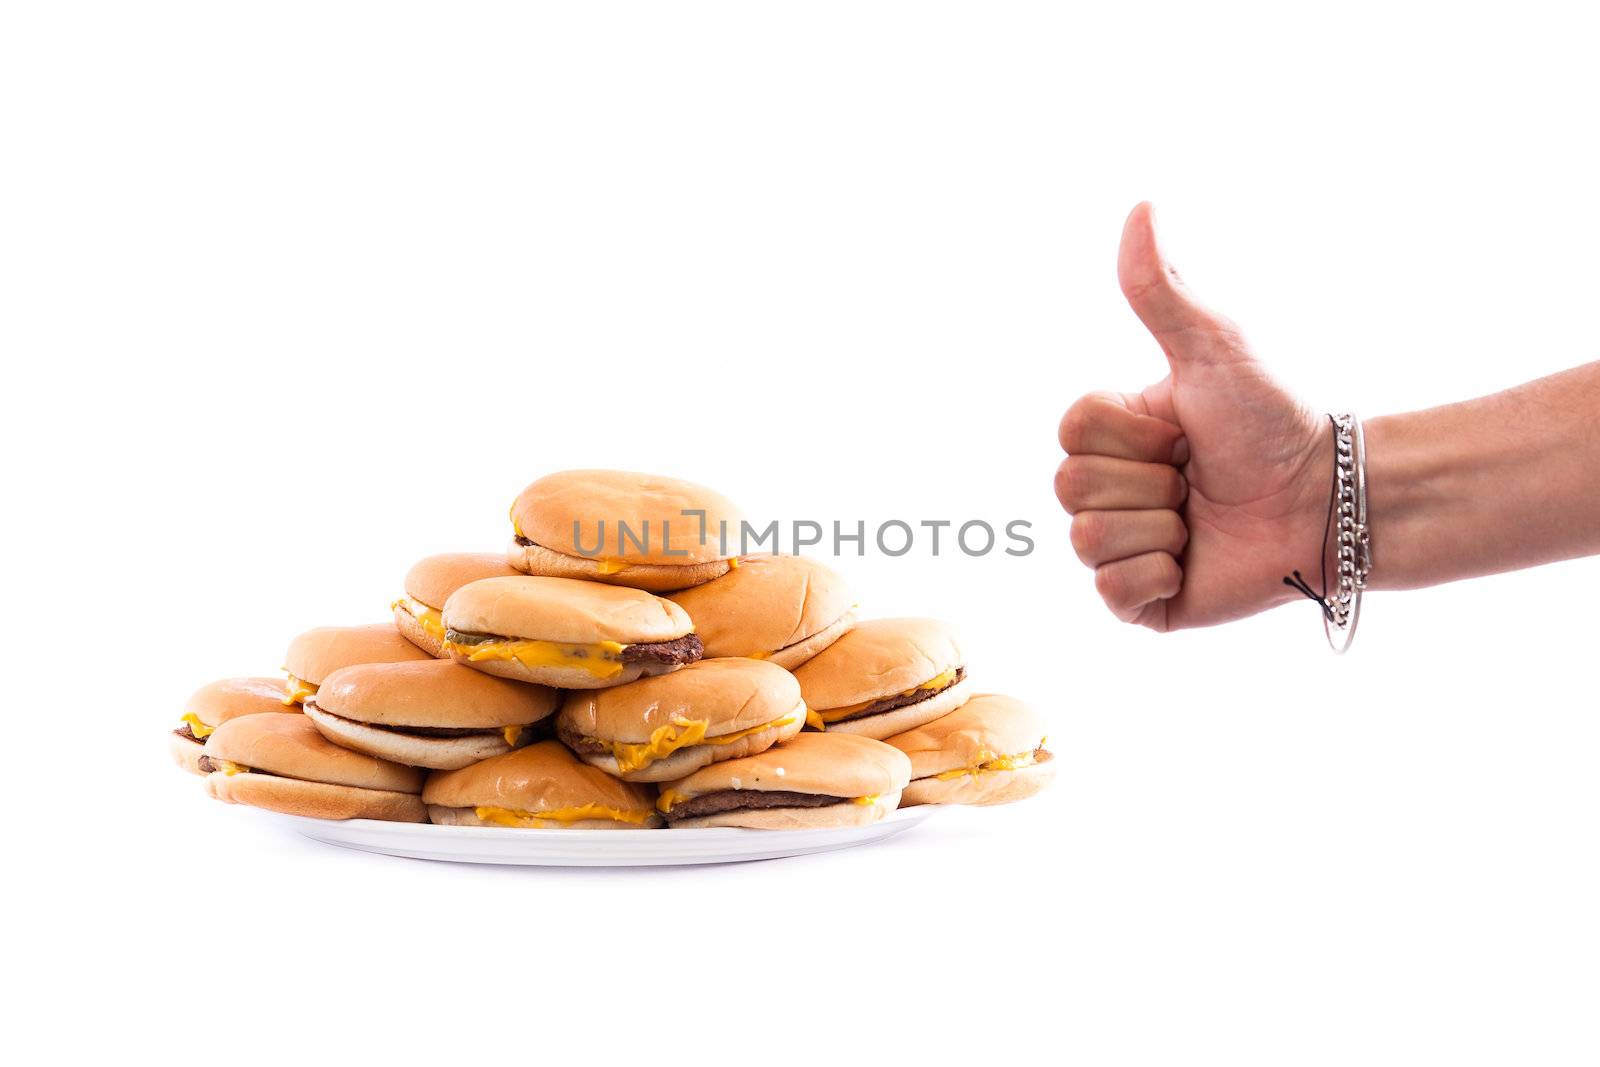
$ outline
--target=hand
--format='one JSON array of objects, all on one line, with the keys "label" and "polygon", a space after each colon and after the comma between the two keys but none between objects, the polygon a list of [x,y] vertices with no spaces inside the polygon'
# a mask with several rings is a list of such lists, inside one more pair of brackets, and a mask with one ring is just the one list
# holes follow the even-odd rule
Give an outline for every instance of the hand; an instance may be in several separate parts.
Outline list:
[{"label": "hand", "polygon": [[1235,325],[1196,302],[1162,256],[1156,241],[1149,203],[1136,206],[1125,224],[1118,261],[1119,282],[1127,300],[1168,357],[1168,377],[1138,393],[1092,393],[1073,404],[1059,423],[1060,444],[1068,454],[1054,477],[1057,497],[1072,516],[1071,541],[1080,559],[1096,571],[1096,589],[1117,618],[1163,631],[1239,619],[1300,596],[1281,582],[1295,568],[1317,587],[1332,473],[1332,441],[1327,420],[1304,407],[1268,376]]}]

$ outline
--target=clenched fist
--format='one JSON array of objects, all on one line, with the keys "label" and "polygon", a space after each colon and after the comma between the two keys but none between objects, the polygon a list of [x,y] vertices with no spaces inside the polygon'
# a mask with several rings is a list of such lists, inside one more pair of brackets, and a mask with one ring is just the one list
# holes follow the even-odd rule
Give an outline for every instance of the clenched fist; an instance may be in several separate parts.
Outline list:
[{"label": "clenched fist", "polygon": [[1126,221],[1118,259],[1119,283],[1132,308],[1166,354],[1169,373],[1157,383],[1137,393],[1096,392],[1076,401],[1060,421],[1059,439],[1068,455],[1057,470],[1054,488],[1063,506],[1072,516],[1071,541],[1080,559],[1095,570],[1097,591],[1117,618],[1163,631],[1231,621],[1299,597],[1281,579],[1297,568],[1317,585],[1332,472],[1332,443],[1327,420],[1298,402],[1266,373],[1235,325],[1196,302],[1158,249],[1149,204],[1139,204]]}]

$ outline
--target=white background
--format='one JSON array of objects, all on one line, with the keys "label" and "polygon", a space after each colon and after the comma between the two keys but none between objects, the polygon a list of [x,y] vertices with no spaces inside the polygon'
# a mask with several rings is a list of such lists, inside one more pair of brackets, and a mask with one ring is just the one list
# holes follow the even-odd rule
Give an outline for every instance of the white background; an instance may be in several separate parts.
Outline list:
[{"label": "white background", "polygon": [[[338,1052],[373,1060],[786,1058],[899,1062],[1067,1059],[1090,1064],[1580,1063],[1600,1057],[1594,562],[1370,600],[1354,654],[1334,660],[1307,605],[1213,631],[1160,636],[1114,624],[1071,554],[1051,489],[1057,415],[1082,391],[1147,385],[1165,369],[1115,288],[1116,237],[1133,202],[1154,198],[1173,257],[1198,293],[1245,325],[1272,368],[1317,406],[1378,414],[1478,395],[1595,357],[1595,28],[1528,3],[1493,15],[1388,3],[1291,12],[1158,3],[1072,14],[1064,5],[477,5],[9,5],[0,32],[0,301],[5,373],[10,838],[7,970],[25,978],[4,1042],[242,1064]],[[939,614],[962,626],[976,683],[1031,698],[1046,712],[1062,772],[1053,792],[1019,808],[953,813],[880,848],[753,866],[656,872],[478,869],[383,859],[316,846],[206,798],[162,753],[185,695],[214,676],[275,671],[288,638],[309,625],[380,620],[412,560],[433,551],[501,547],[507,503],[534,476],[574,464],[658,470],[713,483],[760,517],[1031,519],[1039,547],[1030,558],[844,559],[869,612]]]}]

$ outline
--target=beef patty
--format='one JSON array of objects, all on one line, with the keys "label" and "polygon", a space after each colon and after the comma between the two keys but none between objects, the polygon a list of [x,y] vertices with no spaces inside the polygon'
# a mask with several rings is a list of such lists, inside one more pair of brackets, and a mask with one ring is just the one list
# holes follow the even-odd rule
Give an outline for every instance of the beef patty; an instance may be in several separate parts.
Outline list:
[{"label": "beef patty", "polygon": [[829,806],[845,802],[849,798],[789,791],[737,790],[724,790],[704,794],[694,798],[676,803],[665,816],[669,823],[683,819],[718,814],[738,810],[753,810],[779,808],[813,808]]},{"label": "beef patty", "polygon": [[190,741],[203,744],[203,739],[197,738],[194,734],[190,723],[185,722],[182,726],[172,731],[177,735]]},{"label": "beef patty", "polygon": [[964,680],[965,672],[964,667],[957,667],[954,678],[946,685],[935,689],[919,689],[875,701],[855,713],[833,721],[838,722],[848,721],[905,707],[930,699]]},{"label": "beef patty", "polygon": [[[704,649],[703,643],[697,634],[692,634],[666,641],[625,644],[615,660],[625,665],[642,664],[672,666],[681,666],[701,659]],[[498,635],[446,630],[446,641],[467,648],[490,641],[517,640]]]}]

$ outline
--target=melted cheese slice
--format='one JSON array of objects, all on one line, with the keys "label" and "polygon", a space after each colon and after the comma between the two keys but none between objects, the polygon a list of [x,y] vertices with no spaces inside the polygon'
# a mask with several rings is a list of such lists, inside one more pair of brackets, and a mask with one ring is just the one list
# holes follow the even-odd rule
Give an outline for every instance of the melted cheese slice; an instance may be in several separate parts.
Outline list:
[{"label": "melted cheese slice", "polygon": [[852,803],[857,805],[866,806],[873,806],[879,803],[881,796],[877,794],[872,794],[853,798]]},{"label": "melted cheese slice", "polygon": [[442,639],[445,633],[441,612],[409,596],[403,596],[391,603],[391,609],[399,609],[404,611],[415,619],[424,632],[434,637]]},{"label": "melted cheese slice", "polygon": [[231,776],[242,773],[248,773],[252,770],[248,766],[213,757],[208,757],[215,768],[226,775]]},{"label": "melted cheese slice", "polygon": [[306,682],[288,673],[285,684],[285,695],[281,702],[287,706],[291,706],[302,703],[317,693],[318,686],[312,683]]},{"label": "melted cheese slice", "polygon": [[567,644],[556,642],[520,639],[512,640],[495,639],[471,645],[445,641],[447,651],[462,653],[471,662],[514,660],[529,668],[555,667],[580,669],[598,679],[614,677],[624,669],[619,655],[627,645],[615,642],[603,642],[591,644]]},{"label": "melted cheese slice", "polygon": [[474,807],[475,816],[484,821],[505,827],[549,828],[549,824],[564,826],[582,820],[605,819],[641,826],[650,816],[652,812],[617,809],[591,803],[580,806],[534,812],[490,806]]},{"label": "melted cheese slice", "polygon": [[727,744],[759,732],[788,725],[794,722],[794,716],[790,715],[741,730],[712,737],[706,737],[707,720],[677,720],[654,730],[648,743],[603,742],[617,762],[619,774],[638,770],[683,748],[701,744],[714,745]]},{"label": "melted cheese slice", "polygon": [[511,747],[515,748],[520,740],[525,727],[520,725],[503,727],[502,731],[506,744]]},{"label": "melted cheese slice", "polygon": [[[1035,749],[1023,753],[1004,756],[996,756],[986,751],[980,752],[980,759],[970,766],[939,773],[932,777],[940,780],[948,780],[968,776],[976,776],[984,773],[1016,770],[1034,765],[1036,761]],[[1045,743],[1041,740],[1040,747]]]},{"label": "melted cheese slice", "polygon": [[814,713],[824,724],[840,721],[862,711],[880,700],[891,699],[896,696],[911,696],[923,691],[943,689],[952,684],[956,678],[957,668],[952,668],[919,685],[897,694],[892,694],[839,708],[829,709]]},{"label": "melted cheese slice", "polygon": [[181,721],[188,724],[193,735],[198,740],[202,740],[214,732],[215,728],[207,726],[194,713],[187,713],[182,716]]}]

